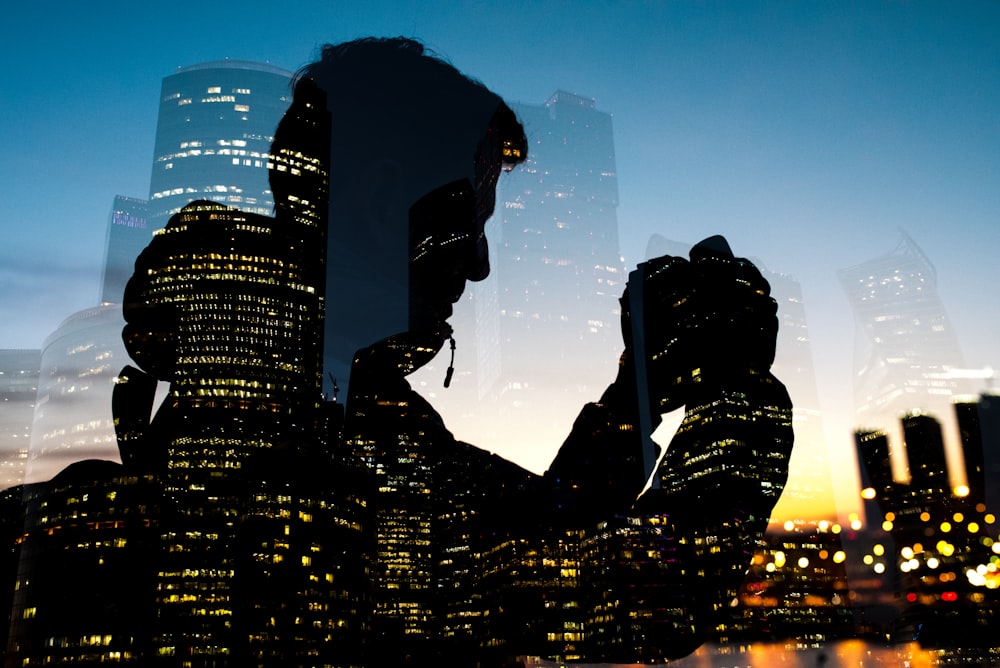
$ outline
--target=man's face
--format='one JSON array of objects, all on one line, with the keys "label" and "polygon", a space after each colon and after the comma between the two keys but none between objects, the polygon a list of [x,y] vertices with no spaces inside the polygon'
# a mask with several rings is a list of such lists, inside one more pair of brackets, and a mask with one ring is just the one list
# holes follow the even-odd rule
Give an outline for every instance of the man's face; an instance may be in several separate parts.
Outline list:
[{"label": "man's face", "polygon": [[467,281],[480,281],[489,274],[488,244],[485,235],[485,224],[494,211],[496,182],[500,172],[499,167],[496,174],[480,180],[480,188],[474,188],[468,178],[444,185],[425,196],[412,207],[410,213],[410,330],[431,328],[440,329],[452,313],[453,304],[461,298]]}]

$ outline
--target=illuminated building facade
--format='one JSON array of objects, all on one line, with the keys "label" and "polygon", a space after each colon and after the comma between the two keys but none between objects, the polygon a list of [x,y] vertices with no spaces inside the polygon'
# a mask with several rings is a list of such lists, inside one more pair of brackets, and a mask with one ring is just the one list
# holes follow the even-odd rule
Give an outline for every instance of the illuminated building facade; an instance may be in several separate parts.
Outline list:
[{"label": "illuminated building facade", "polygon": [[148,201],[116,194],[109,218],[102,277],[101,302],[121,303],[125,285],[133,271],[135,259],[151,239],[151,231],[147,225],[147,217]]},{"label": "illuminated building facade", "polygon": [[154,622],[154,583],[152,570],[145,566],[155,559],[158,536],[158,497],[152,477],[130,474],[119,463],[91,460],[73,463],[49,481],[24,485],[24,523],[17,542],[18,554],[7,656],[7,666],[90,665],[144,665],[149,649],[148,630]]},{"label": "illuminated building facade", "polygon": [[41,356],[41,350],[0,349],[0,490],[19,485],[23,482],[29,450],[30,438],[39,379]]},{"label": "illuminated building facade", "polygon": [[164,79],[162,85],[149,196],[148,226],[152,230],[162,229],[170,217],[195,200],[207,200],[237,208],[247,213],[271,215],[275,203],[268,180],[268,165],[275,128],[291,102],[290,72],[267,64],[225,60],[184,67]]},{"label": "illuminated building facade", "polygon": [[[332,555],[304,553],[290,566],[280,548],[323,551],[338,531],[305,547],[290,538],[292,523],[280,521],[283,513],[296,512],[295,533],[309,535],[313,516],[320,522],[356,505],[348,499],[341,509],[334,501],[343,490],[320,494],[318,488],[285,495],[274,490],[285,468],[262,465],[280,451],[299,463],[322,444],[321,370],[325,269],[328,157],[299,148],[307,136],[326,149],[330,119],[322,96],[305,96],[288,110],[283,149],[264,164],[284,195],[272,219],[205,201],[189,204],[161,230],[137,261],[135,278],[126,287],[126,340],[136,362],[153,376],[170,381],[170,389],[142,447],[160,454],[149,466],[160,467],[164,493],[172,505],[164,529],[157,575],[157,619],[153,643],[157,654],[221,663],[248,652],[264,657],[303,633],[303,614],[259,617],[262,605],[247,604],[254,595],[244,580],[256,583],[265,602],[269,591],[259,580],[296,580],[322,598],[335,587],[351,592],[327,565]],[[287,603],[290,608],[313,605],[347,615],[339,603],[301,599]],[[364,616],[358,605],[347,607],[351,615]],[[244,543],[247,533],[254,538],[255,548]],[[243,563],[248,551],[261,557]],[[241,617],[235,610],[258,610]],[[279,504],[275,523],[271,505]]]},{"label": "illuminated building facade", "polygon": [[[87,360],[100,351],[90,338],[64,333],[43,351],[43,371],[49,347],[54,351],[52,390],[43,382],[36,424],[52,419],[46,412],[60,407],[55,399],[70,394],[84,396],[86,385],[106,372],[112,382],[88,416],[108,412],[109,450],[120,448],[123,464],[76,462],[51,482],[33,487],[20,562],[23,598],[14,600],[24,621],[11,627],[11,645],[17,647],[18,665],[114,661],[148,665],[155,658],[176,665],[248,665],[296,656],[304,663],[357,662],[367,628],[367,494],[358,488],[365,476],[346,472],[334,459],[320,390],[328,168],[326,151],[316,157],[303,147],[304,136],[328,147],[326,101],[309,90],[287,112],[283,145],[259,170],[272,175],[284,198],[275,207],[276,218],[239,211],[205,199],[188,205],[157,232],[136,261],[136,271],[124,290],[125,323],[121,319],[122,306],[109,304],[93,311],[113,314],[113,335],[106,340],[123,341],[133,359],[148,375],[113,354],[96,358],[102,364],[78,373],[62,361],[61,355]],[[81,593],[74,606],[63,603],[63,576],[88,584],[67,591]],[[166,398],[150,423],[156,379],[170,383]],[[92,614],[87,620],[79,609],[111,597],[106,619]],[[127,568],[101,550],[125,545]],[[57,436],[78,430],[61,429],[61,424],[43,431]],[[88,598],[80,587],[97,587],[102,590]],[[121,536],[114,531],[134,528],[141,533]],[[74,611],[57,619],[52,610]]]},{"label": "illuminated building facade", "polygon": [[237,536],[233,532],[244,502],[247,473],[242,469],[268,449],[312,440],[318,418],[323,266],[311,253],[321,245],[323,230],[285,220],[249,215],[205,201],[188,206],[161,231],[137,262],[137,275],[126,290],[126,304],[142,304],[141,309],[125,311],[129,324],[125,334],[136,361],[146,370],[171,381],[169,393],[152,426],[152,441],[143,446],[159,453],[165,466],[161,475],[165,494],[173,500],[176,516],[169,524],[178,530],[164,532],[166,557],[159,574],[159,621],[164,629],[156,643],[166,651],[181,651],[192,644],[201,651],[227,653],[233,647],[227,618],[232,615]]}]

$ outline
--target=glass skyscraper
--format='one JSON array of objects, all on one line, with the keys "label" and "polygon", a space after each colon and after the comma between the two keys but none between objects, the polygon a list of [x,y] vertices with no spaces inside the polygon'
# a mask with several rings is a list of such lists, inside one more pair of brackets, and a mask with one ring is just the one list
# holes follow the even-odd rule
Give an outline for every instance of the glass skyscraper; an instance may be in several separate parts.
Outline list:
[{"label": "glass skyscraper", "polygon": [[937,289],[937,273],[930,260],[907,234],[901,232],[901,240],[892,252],[838,272],[839,279],[854,310],[858,329],[858,348],[855,365],[855,400],[858,423],[864,427],[882,427],[895,422],[903,413],[914,410],[931,411],[940,415],[950,413],[948,404],[952,395],[959,389],[947,373],[950,368],[962,368],[962,358],[956,338]]},{"label": "glass skyscraper", "polygon": [[233,60],[204,63],[182,68],[163,80],[158,119],[149,196],[149,227],[153,230],[161,229],[170,217],[190,202],[203,199],[227,205],[248,213],[272,215],[274,202],[268,181],[267,165],[275,128],[291,101],[290,80],[293,73],[271,65]]},{"label": "glass skyscraper", "polygon": [[[477,445],[496,450],[515,442],[540,456],[536,465],[543,468],[552,450],[565,438],[582,404],[597,398],[615,376],[622,347],[619,301],[626,278],[619,247],[617,211],[618,190],[611,114],[597,109],[594,100],[558,90],[543,104],[512,104],[528,138],[528,160],[499,181],[496,212],[487,224],[491,272],[484,281],[470,285],[452,320],[459,347],[454,391],[440,393],[435,402],[457,434],[474,432]],[[428,369],[416,375],[435,376],[439,371]],[[523,433],[523,425],[531,425],[530,433]]]},{"label": "glass skyscraper", "polygon": [[118,460],[118,453],[111,410],[111,398],[118,372],[128,359],[121,337],[123,322],[120,304],[104,304],[69,315],[45,341],[41,353],[41,367],[26,472],[26,482],[36,482],[49,479],[67,465],[85,459]]},{"label": "glass skyscraper", "polygon": [[147,225],[147,201],[142,199],[116,195],[109,218],[101,292],[101,302],[120,303],[126,282],[132,274],[135,260],[139,253],[151,240],[151,232]]}]

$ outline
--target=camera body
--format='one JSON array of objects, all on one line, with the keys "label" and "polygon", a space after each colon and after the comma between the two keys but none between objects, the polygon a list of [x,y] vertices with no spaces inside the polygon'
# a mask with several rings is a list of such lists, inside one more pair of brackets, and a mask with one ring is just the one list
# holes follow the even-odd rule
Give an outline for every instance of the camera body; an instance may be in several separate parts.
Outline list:
[{"label": "camera body", "polygon": [[694,246],[690,260],[674,256],[664,256],[641,263],[631,272],[621,301],[624,337],[632,350],[640,399],[645,395],[650,411],[657,415],[677,409],[686,403],[692,388],[706,379],[717,379],[725,376],[768,371],[774,359],[778,324],[776,302],[770,295],[770,286],[750,260],[734,257],[723,238],[713,237]]}]

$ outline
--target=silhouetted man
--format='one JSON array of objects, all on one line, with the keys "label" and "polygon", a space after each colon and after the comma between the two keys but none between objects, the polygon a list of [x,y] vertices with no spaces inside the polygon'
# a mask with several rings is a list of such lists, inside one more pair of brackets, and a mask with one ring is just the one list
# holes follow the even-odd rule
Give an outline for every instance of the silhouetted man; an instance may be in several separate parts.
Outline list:
[{"label": "silhouetted man", "polygon": [[[709,239],[692,249],[691,261],[666,257],[642,265],[622,299],[625,346],[618,377],[599,400],[585,407],[548,472],[543,477],[453,438],[431,406],[408,386],[406,376],[433,358],[452,337],[448,318],[467,281],[482,280],[489,272],[484,224],[493,211],[500,173],[526,159],[527,141],[515,116],[499,97],[407,39],[366,39],[323,48],[322,59],[299,72],[292,106],[278,129],[272,151],[276,217],[268,222],[202,202],[184,210],[145,252],[126,295],[126,340],[135,360],[149,372],[174,384],[161,421],[181,432],[167,440],[122,412],[121,440],[144,466],[169,471],[178,497],[205,499],[214,511],[182,511],[199,522],[226,521],[228,506],[211,506],[222,495],[238,505],[240,484],[211,487],[238,474],[222,471],[215,477],[175,473],[212,447],[213,420],[225,414],[232,460],[253,458],[246,433],[262,448],[273,447],[283,435],[309,433],[309,391],[319,394],[317,318],[323,318],[322,375],[347,388],[343,424],[334,423],[329,441],[336,458],[363,465],[371,477],[371,558],[372,641],[359,651],[373,666],[448,658],[452,664],[497,661],[520,654],[630,660],[678,657],[697,647],[733,597],[785,480],[791,444],[790,401],[771,373],[777,320],[768,285],[749,262],[734,257],[722,238]],[[255,261],[274,252],[279,259],[217,288],[233,271],[186,256],[167,242],[209,225],[210,219],[226,220],[233,234],[211,237],[236,252],[245,237],[263,244]],[[252,325],[239,337],[204,339],[210,307],[162,295],[185,287],[194,283],[199,296],[225,294],[267,322],[285,295],[301,301],[281,324]],[[654,490],[641,494],[656,460],[643,450],[643,437],[667,410],[688,406],[686,425],[654,474]],[[300,336],[263,353],[237,345],[249,336],[272,336],[272,326]],[[223,358],[239,366],[212,392],[214,372],[199,363]],[[329,169],[329,207],[316,216],[327,195],[324,180],[296,178]],[[265,392],[284,386],[276,368],[301,381],[293,392]],[[186,261],[183,279],[167,275]],[[272,416],[246,411],[276,406]],[[205,246],[204,258],[227,253]]]}]

